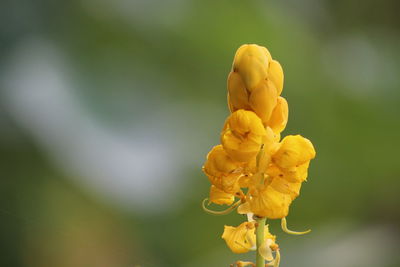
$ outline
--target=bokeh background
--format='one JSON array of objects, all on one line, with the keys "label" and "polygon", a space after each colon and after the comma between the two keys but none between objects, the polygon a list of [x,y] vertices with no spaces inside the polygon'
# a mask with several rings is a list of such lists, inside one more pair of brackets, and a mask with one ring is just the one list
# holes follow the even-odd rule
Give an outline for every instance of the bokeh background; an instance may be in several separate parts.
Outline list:
[{"label": "bokeh background", "polygon": [[53,1],[5,0],[0,3],[0,256],[0,266],[59,267],[85,267],[168,266],[175,267],[226,266],[238,259],[253,259],[253,254],[237,255],[230,252],[221,238],[224,224],[238,225],[244,218],[236,214],[219,217],[210,216],[201,210],[200,201],[208,195],[209,182],[201,170],[207,151],[219,142],[219,132],[228,113],[226,102],[226,79],[236,49],[243,43],[256,43],[267,47],[284,68],[285,80],[283,96],[289,100],[290,118],[285,134],[301,134],[313,140],[318,156],[311,164],[309,180],[303,187],[301,196],[293,203],[288,219],[289,227],[295,230],[314,229],[308,236],[288,236],[281,231],[277,220],[269,222],[272,232],[277,235],[283,257],[282,266],[400,267],[400,165],[399,160],[400,72],[400,38],[399,1],[295,0],[280,1],[198,0],[87,0]]}]

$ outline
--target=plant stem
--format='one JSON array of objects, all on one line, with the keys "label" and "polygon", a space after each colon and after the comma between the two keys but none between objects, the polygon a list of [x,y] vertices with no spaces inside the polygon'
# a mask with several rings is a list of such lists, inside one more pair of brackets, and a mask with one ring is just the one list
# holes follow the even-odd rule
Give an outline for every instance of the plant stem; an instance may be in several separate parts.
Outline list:
[{"label": "plant stem", "polygon": [[265,261],[263,257],[259,252],[259,249],[264,242],[264,229],[266,221],[266,218],[260,218],[256,220],[258,225],[257,224],[256,233],[256,249],[257,247],[256,254],[256,267],[265,267]]}]

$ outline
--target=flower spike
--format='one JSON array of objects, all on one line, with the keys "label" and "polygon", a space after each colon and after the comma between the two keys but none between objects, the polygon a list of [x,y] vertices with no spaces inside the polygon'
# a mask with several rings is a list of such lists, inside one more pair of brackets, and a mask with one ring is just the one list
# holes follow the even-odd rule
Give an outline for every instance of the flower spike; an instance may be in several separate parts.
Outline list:
[{"label": "flower spike", "polygon": [[[289,213],[289,208],[294,199],[298,197],[303,183],[307,179],[310,162],[317,154],[310,140],[299,135],[288,135],[281,140],[281,134],[288,122],[289,108],[287,100],[280,96],[283,88],[284,80],[283,69],[279,62],[273,59],[267,48],[254,44],[244,44],[236,52],[231,70],[227,80],[227,94],[228,106],[230,113],[223,126],[220,137],[220,144],[214,146],[207,155],[205,163],[202,169],[211,183],[209,197],[203,200],[202,207],[205,212],[214,215],[226,215],[236,209],[237,213],[247,215],[247,220],[236,227],[225,225],[223,233],[221,237],[233,253],[245,253],[255,250],[256,258],[255,264],[249,261],[237,261],[229,266],[234,267],[279,267],[281,254],[275,236],[270,233],[267,225],[265,225],[267,219],[281,219],[282,230],[286,233],[294,235],[303,235],[312,231],[296,232],[288,229],[286,218]],[[215,208],[211,203],[218,205],[228,205],[221,208]]]},{"label": "flower spike", "polygon": [[240,200],[236,202],[226,209],[221,211],[214,211],[210,209],[207,208],[205,203],[208,201],[208,198],[205,198],[202,202],[202,207],[204,211],[210,214],[215,215],[226,215],[228,214],[236,208],[241,202],[241,200]]},{"label": "flower spike", "polygon": [[307,234],[311,232],[311,229],[307,230],[308,231],[298,232],[290,230],[287,228],[287,224],[286,217],[285,217],[281,219],[281,227],[284,232],[289,234],[296,235],[302,235]]}]

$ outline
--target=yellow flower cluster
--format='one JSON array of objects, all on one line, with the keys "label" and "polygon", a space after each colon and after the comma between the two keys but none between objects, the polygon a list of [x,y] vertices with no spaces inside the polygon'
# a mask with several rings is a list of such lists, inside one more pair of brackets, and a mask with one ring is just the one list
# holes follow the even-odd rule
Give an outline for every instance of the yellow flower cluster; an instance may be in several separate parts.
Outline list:
[{"label": "yellow flower cluster", "polygon": [[[311,141],[299,135],[289,135],[280,140],[281,132],[285,129],[288,119],[288,103],[281,95],[284,77],[282,68],[278,61],[273,60],[267,48],[253,44],[241,46],[237,51],[227,80],[228,94],[228,105],[231,113],[226,120],[221,133],[221,144],[214,147],[208,154],[203,170],[211,183],[210,195],[209,199],[211,203],[231,205],[238,198],[241,204],[238,209],[238,213],[247,213],[262,217],[273,219],[283,218],[287,216],[291,202],[299,195],[302,182],[306,180],[310,160],[315,157],[315,151]],[[231,250],[238,253],[247,252],[253,243],[254,228],[249,222],[234,228],[226,225],[223,236]]]}]

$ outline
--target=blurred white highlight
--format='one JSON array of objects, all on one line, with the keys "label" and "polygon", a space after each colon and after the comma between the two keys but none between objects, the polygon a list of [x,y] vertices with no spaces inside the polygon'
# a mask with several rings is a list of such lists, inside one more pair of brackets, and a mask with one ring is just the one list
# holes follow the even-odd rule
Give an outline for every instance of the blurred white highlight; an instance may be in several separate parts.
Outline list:
[{"label": "blurred white highlight", "polygon": [[[152,125],[132,125],[131,131],[118,132],[96,122],[79,102],[71,87],[71,83],[68,77],[68,68],[59,52],[49,43],[41,41],[31,41],[26,43],[17,50],[1,80],[5,89],[1,92],[4,104],[16,121],[31,134],[38,143],[49,155],[49,159],[59,166],[67,175],[75,178],[78,183],[107,196],[108,201],[142,212],[161,212],[175,200],[173,196],[176,192],[176,187],[183,175],[184,168],[179,166],[178,159],[183,157],[170,140],[164,139],[162,133],[157,133]],[[158,129],[171,137],[174,133],[174,129]]]}]

